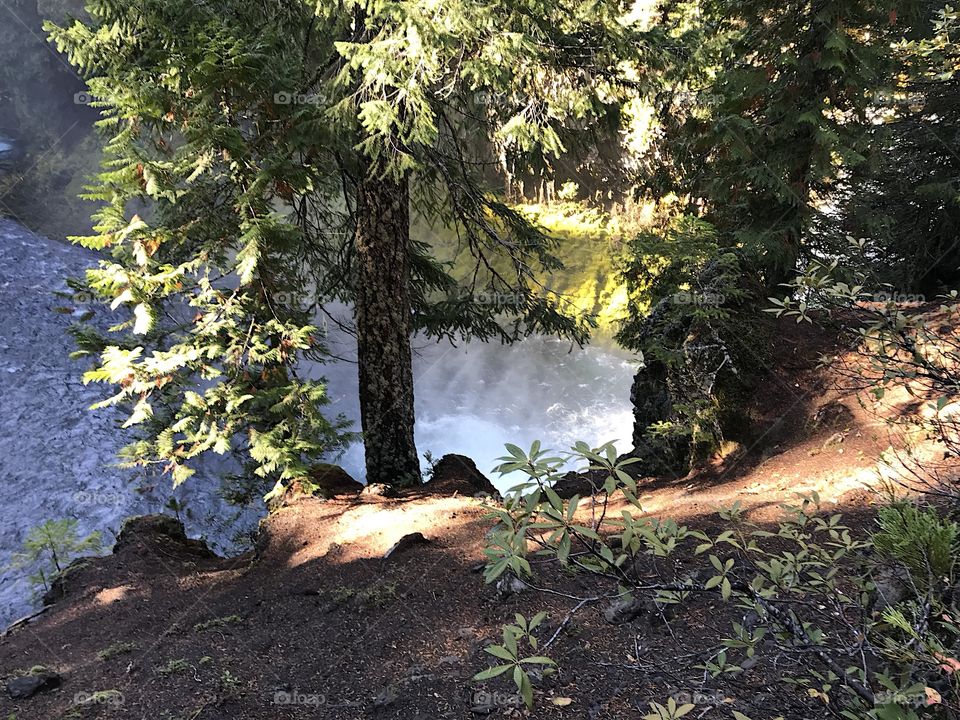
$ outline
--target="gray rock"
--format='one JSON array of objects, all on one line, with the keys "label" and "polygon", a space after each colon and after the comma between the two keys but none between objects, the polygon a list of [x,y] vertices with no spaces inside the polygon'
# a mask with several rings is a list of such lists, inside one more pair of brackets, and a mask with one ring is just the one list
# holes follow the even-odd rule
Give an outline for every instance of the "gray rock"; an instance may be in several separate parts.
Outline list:
[{"label": "gray rock", "polygon": [[649,611],[648,602],[644,599],[619,598],[611,602],[604,611],[604,617],[607,622],[611,624],[622,624],[630,622],[641,615]]},{"label": "gray rock", "polygon": [[655,626],[663,625],[674,616],[674,605],[659,605],[654,601],[648,598],[638,598],[634,599],[622,598],[613,601],[604,611],[604,619],[611,624],[624,624],[632,621],[642,616],[646,616],[650,625]]},{"label": "gray rock", "polygon": [[912,592],[909,574],[903,567],[895,565],[883,565],[875,573],[873,579],[876,589],[873,601],[873,609],[879,612],[893,606],[906,599]]},{"label": "gray rock", "polygon": [[28,699],[41,692],[45,692],[58,688],[61,683],[60,675],[52,671],[45,670],[13,679],[7,683],[6,690],[11,699],[19,700]]},{"label": "gray rock", "polygon": [[497,593],[502,597],[508,597],[512,595],[516,595],[529,590],[529,585],[515,575],[511,574],[506,574],[499,579],[496,584]]}]

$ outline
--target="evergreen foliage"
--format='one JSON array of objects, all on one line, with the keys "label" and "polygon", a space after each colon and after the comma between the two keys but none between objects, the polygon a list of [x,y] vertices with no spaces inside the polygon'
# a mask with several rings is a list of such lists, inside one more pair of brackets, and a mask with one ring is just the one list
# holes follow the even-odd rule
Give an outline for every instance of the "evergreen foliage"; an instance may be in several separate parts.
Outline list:
[{"label": "evergreen foliage", "polygon": [[[419,482],[413,438],[409,335],[415,330],[436,338],[472,337],[510,342],[535,331],[585,341],[590,323],[539,282],[540,272],[558,269],[551,238],[491,191],[487,176],[496,163],[545,168],[599,119],[616,118],[642,43],[617,2],[365,2],[258,4],[228,0],[215,6],[179,0],[94,0],[86,7],[92,21],[47,27],[55,43],[86,76],[103,118],[99,127],[108,135],[106,167],[89,197],[102,203],[95,234],[80,241],[112,255],[87,277],[92,290],[131,315],[113,338],[78,330],[82,352],[101,357],[87,379],[113,384],[118,390],[105,404],[128,403],[134,407],[127,424],[143,431],[127,454],[132,463],[158,463],[179,482],[191,474],[190,461],[205,452],[235,452],[264,481],[283,482],[305,474],[311,465],[351,439],[342,421],[323,417],[324,382],[308,377],[298,361],[325,359],[322,334],[314,327],[319,309],[330,300],[356,302],[368,481]],[[410,236],[407,206],[415,218],[451,231],[474,260],[465,285],[435,258],[431,246]]]},{"label": "evergreen foliage", "polygon": [[848,190],[850,171],[867,163],[871,152],[871,109],[877,96],[889,88],[895,66],[888,45],[900,37],[894,5],[883,0],[819,0],[779,3],[760,0],[729,2],[672,3],[664,17],[668,33],[676,39],[672,65],[658,99],[659,125],[647,154],[649,179],[642,180],[642,189],[658,198],[673,192],[682,202],[674,212],[702,218],[713,226],[721,247],[739,247],[755,257],[769,288],[789,278],[802,259],[828,250],[837,243],[836,206]]},{"label": "evergreen foliage", "polygon": [[49,520],[31,529],[23,543],[21,550],[13,555],[12,566],[18,569],[28,571],[28,579],[35,589],[45,592],[49,590],[54,580],[65,572],[72,561],[82,555],[98,553],[101,548],[101,537],[98,531],[81,538],[77,530],[77,520],[67,519]]}]

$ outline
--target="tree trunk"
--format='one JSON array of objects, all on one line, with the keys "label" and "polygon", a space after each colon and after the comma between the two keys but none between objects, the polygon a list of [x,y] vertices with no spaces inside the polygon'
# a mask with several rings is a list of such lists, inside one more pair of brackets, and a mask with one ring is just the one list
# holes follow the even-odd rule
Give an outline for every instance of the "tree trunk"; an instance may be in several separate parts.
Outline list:
[{"label": "tree trunk", "polygon": [[376,168],[367,167],[359,185],[357,198],[356,255],[358,272],[355,296],[355,321],[358,343],[359,386],[361,421],[365,447],[367,482],[403,486],[419,484],[422,480],[414,436],[414,397],[411,344],[412,317],[409,259],[409,234],[410,230],[408,181],[381,176]]}]

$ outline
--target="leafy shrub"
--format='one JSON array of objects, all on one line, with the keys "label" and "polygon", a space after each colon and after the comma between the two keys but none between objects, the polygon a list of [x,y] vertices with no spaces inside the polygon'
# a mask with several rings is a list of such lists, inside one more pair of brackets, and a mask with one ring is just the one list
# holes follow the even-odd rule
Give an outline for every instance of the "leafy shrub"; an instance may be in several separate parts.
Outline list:
[{"label": "leafy shrub", "polygon": [[903,296],[890,286],[879,281],[869,259],[878,250],[865,240],[849,237],[846,253],[830,261],[813,261],[787,287],[789,296],[769,299],[773,305],[765,311],[781,317],[795,317],[797,322],[832,323],[846,340],[851,360],[842,356],[823,359],[848,379],[851,387],[867,391],[879,403],[889,392],[903,388],[929,413],[894,412],[885,421],[898,424],[907,436],[933,439],[942,446],[944,462],[916,456],[913,446],[897,453],[892,464],[901,469],[896,481],[908,489],[948,498],[960,505],[960,486],[951,464],[960,454],[960,415],[955,404],[960,398],[960,335],[954,329],[960,325],[960,294],[955,289],[937,298],[938,305],[921,296]]},{"label": "leafy shrub", "polygon": [[535,652],[538,648],[538,641],[533,632],[547,616],[543,611],[529,620],[519,613],[515,616],[516,624],[508,624],[503,627],[503,645],[491,645],[485,648],[486,652],[495,658],[506,662],[494,666],[475,675],[473,679],[477,681],[489,680],[512,671],[512,679],[528,709],[533,706],[533,690],[527,667],[531,665],[545,666],[543,670],[544,675],[551,673],[556,664],[551,658],[540,655],[521,657],[520,642],[524,642]]},{"label": "leafy shrub", "polygon": [[[956,541],[956,526],[930,509],[908,509],[904,503],[884,512],[876,536],[848,527],[840,514],[822,515],[816,494],[784,507],[784,517],[773,530],[747,522],[739,505],[720,511],[724,528],[713,535],[666,520],[645,517],[636,486],[611,444],[595,449],[578,442],[571,453],[604,478],[604,493],[594,494],[591,513],[581,512],[581,497],[563,501],[552,488],[561,459],[534,445],[528,454],[511,445],[500,472],[523,471],[530,479],[512,488],[502,508],[490,508],[497,523],[489,538],[485,579],[491,583],[509,574],[532,578],[531,553],[538,557],[537,569],[550,566],[592,577],[591,594],[580,597],[563,592],[581,607],[606,602],[627,620],[643,612],[681,612],[697,596],[710,595],[751,621],[732,622],[729,635],[718,639],[722,651],[684,664],[717,681],[742,676],[746,665],[770,660],[785,683],[795,686],[809,701],[825,704],[836,716],[854,720],[935,717],[939,707],[954,709],[960,706],[956,677],[960,614],[952,596],[954,568],[950,552]],[[872,578],[890,562],[906,572],[928,567],[947,573],[938,584],[909,585],[903,598],[880,613],[876,608],[877,584]],[[680,717],[681,704],[656,705],[653,717]],[[499,666],[497,675],[517,666],[518,651],[510,653],[508,666]],[[676,659],[658,657],[659,664],[681,663],[687,652]],[[479,677],[494,678],[493,668]],[[548,581],[538,573],[537,587]]]}]

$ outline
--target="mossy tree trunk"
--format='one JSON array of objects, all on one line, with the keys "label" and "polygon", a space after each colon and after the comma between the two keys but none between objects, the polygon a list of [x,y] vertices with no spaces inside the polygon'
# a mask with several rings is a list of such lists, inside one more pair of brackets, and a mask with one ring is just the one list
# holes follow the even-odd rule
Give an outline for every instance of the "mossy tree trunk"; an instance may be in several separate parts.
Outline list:
[{"label": "mossy tree trunk", "polygon": [[422,481],[414,436],[414,396],[411,347],[412,316],[409,256],[410,219],[408,182],[406,178],[398,180],[382,174],[374,167],[368,167],[359,184],[356,211],[356,254],[358,274],[355,296],[355,320],[358,343],[359,387],[362,431],[364,436],[367,482],[401,486],[415,485]]}]

